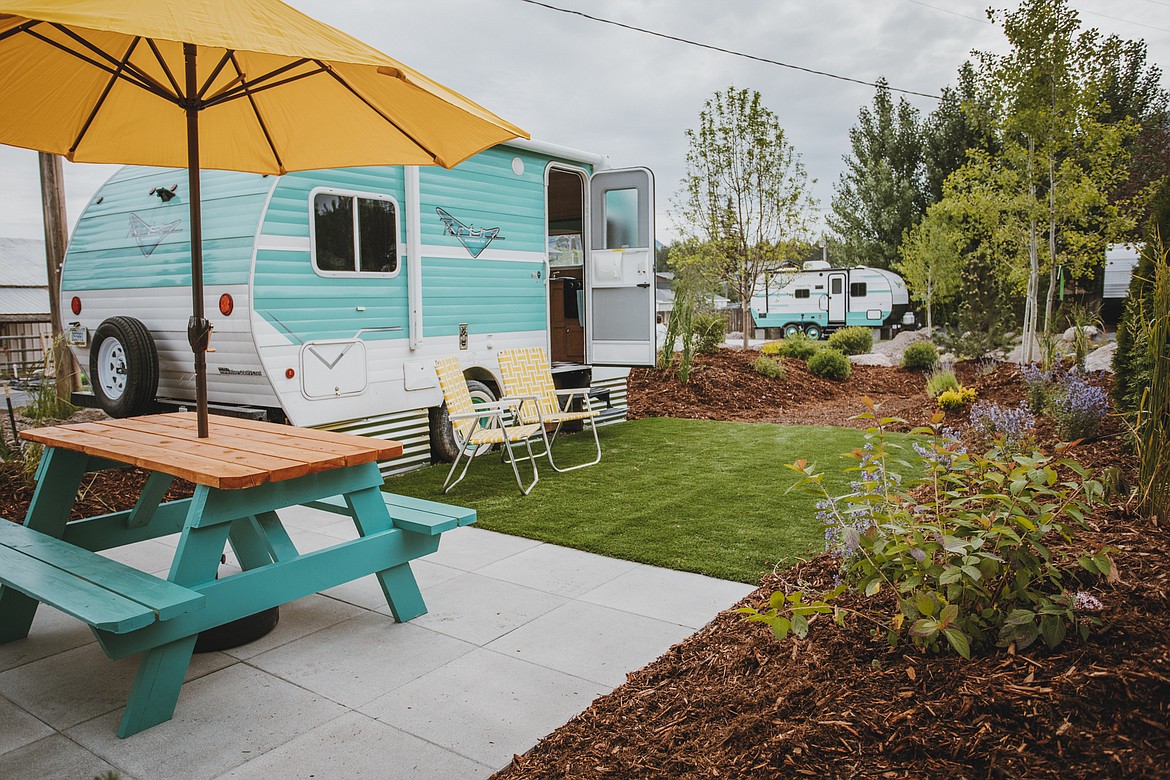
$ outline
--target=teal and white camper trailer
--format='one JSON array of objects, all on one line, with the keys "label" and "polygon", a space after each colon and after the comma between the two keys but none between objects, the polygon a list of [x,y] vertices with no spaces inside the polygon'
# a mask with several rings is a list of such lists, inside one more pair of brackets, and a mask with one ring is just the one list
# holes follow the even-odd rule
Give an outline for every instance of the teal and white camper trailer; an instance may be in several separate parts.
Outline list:
[{"label": "teal and white camper trailer", "polygon": [[859,326],[895,330],[913,324],[913,315],[909,313],[909,298],[905,282],[898,274],[885,270],[866,267],[834,268],[826,260],[804,263],[801,271],[767,275],[751,300],[751,312],[757,329],[780,328],[785,336],[792,336],[802,332],[812,338],[819,339],[837,329],[849,326]]},{"label": "teal and white camper trailer", "polygon": [[[214,328],[207,360],[211,411],[394,438],[406,444],[406,454],[394,467],[411,467],[452,453],[433,362],[439,356],[458,355],[475,393],[487,398],[500,392],[497,351],[506,347],[545,346],[560,385],[592,386],[608,396],[606,420],[623,419],[628,367],[655,363],[653,177],[647,169],[606,170],[605,158],[541,143],[516,141],[486,150],[451,170],[426,167],[375,167],[310,171],[276,177],[208,170],[202,178],[205,306]],[[186,175],[174,169],[126,167],[98,191],[77,222],[62,271],[62,309],[75,356],[88,370],[96,404],[118,417],[194,404],[193,362],[186,333],[191,301]]]}]

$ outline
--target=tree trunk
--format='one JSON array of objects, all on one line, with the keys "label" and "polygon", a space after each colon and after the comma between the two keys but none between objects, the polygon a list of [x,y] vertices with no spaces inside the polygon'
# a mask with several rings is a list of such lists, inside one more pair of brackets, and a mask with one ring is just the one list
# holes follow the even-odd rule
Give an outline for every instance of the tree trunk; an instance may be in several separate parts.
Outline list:
[{"label": "tree trunk", "polygon": [[751,319],[749,311],[749,307],[750,301],[741,295],[740,307],[741,311],[741,318],[743,330],[742,347],[745,352],[749,347],[749,331],[751,324]]},{"label": "tree trunk", "polygon": [[57,397],[67,402],[76,386],[77,374],[72,356],[64,342],[62,321],[60,309],[60,271],[68,240],[68,228],[66,214],[61,157],[41,152],[39,158],[46,251],[46,265],[52,334]]}]

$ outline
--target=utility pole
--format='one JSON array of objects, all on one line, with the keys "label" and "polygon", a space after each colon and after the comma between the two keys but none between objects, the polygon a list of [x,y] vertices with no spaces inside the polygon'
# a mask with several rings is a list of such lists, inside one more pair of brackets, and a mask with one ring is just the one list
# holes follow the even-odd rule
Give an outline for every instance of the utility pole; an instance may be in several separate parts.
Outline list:
[{"label": "utility pole", "polygon": [[68,240],[68,234],[61,157],[40,151],[39,159],[46,252],[46,268],[47,272],[57,397],[68,402],[75,387],[76,373],[72,356],[64,343],[62,321],[60,309],[60,270],[64,257]]}]

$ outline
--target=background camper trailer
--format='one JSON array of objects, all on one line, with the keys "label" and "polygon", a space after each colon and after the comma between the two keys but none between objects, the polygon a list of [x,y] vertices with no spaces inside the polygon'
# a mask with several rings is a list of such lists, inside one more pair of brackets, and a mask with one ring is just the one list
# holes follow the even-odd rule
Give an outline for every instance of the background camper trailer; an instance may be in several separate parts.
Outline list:
[{"label": "background camper trailer", "polygon": [[[278,177],[219,171],[203,173],[203,209],[205,304],[214,328],[207,360],[211,411],[394,438],[407,446],[394,468],[406,468],[455,454],[433,366],[434,358],[457,354],[476,395],[489,400],[499,393],[497,349],[540,345],[548,351],[559,385],[592,386],[608,398],[605,421],[624,419],[627,367],[655,363],[653,178],[647,169],[603,170],[604,158],[543,144],[517,141],[486,150],[455,168],[376,167],[300,172]],[[193,363],[187,337],[190,291],[186,176],[172,169],[127,167],[97,191],[77,223],[62,271],[62,308],[73,353],[89,375],[93,402],[115,417],[194,404]]]},{"label": "background camper trailer", "polygon": [[788,337],[804,331],[810,338],[819,339],[837,329],[849,326],[861,326],[894,330],[913,324],[913,315],[908,315],[909,298],[903,278],[890,271],[865,267],[833,268],[825,260],[805,263],[801,271],[767,276],[751,300],[751,311],[757,329],[779,328]]}]

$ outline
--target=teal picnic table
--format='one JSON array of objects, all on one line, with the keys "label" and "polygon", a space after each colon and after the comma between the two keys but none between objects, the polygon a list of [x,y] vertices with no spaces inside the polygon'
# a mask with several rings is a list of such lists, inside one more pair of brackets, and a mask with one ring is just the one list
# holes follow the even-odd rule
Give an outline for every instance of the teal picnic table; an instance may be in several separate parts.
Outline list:
[{"label": "teal picnic table", "polygon": [[[105,654],[113,659],[143,653],[117,735],[123,738],[172,718],[198,633],[361,577],[375,573],[396,622],[409,620],[427,611],[408,561],[437,550],[441,532],[475,521],[475,511],[383,492],[378,462],[399,456],[403,446],[397,442],[226,417],[212,417],[209,438],[197,438],[194,413],[176,413],[27,430],[20,436],[45,446],[34,493],[24,525],[0,521],[0,643],[26,638],[39,603],[47,603],[90,624]],[[138,466],[150,473],[133,509],[66,523],[87,471]],[[359,537],[319,550],[300,554],[284,528],[277,510],[296,505],[311,506],[353,518]],[[181,534],[166,580],[96,554],[100,551],[175,533]],[[195,483],[193,497],[164,503],[164,495],[176,477]],[[240,563],[242,571],[218,579],[220,559],[229,543]]]}]

